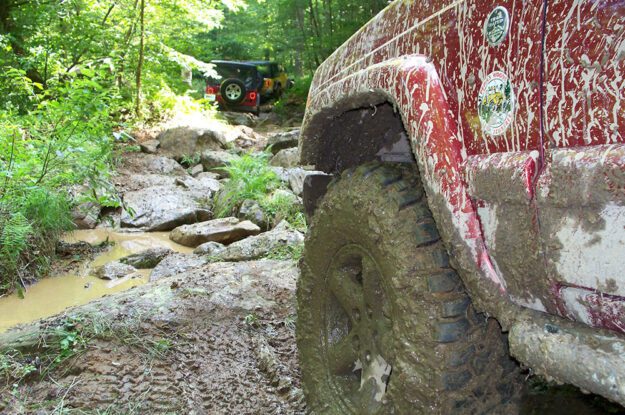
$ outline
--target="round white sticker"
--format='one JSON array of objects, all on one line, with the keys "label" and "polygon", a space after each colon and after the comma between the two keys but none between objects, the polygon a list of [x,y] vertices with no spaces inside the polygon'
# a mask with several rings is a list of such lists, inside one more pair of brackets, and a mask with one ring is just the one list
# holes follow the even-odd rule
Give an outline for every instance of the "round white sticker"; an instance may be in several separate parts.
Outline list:
[{"label": "round white sticker", "polygon": [[490,135],[495,136],[503,134],[512,122],[514,117],[515,105],[515,98],[512,86],[507,75],[500,71],[496,71],[489,74],[484,81],[480,89],[478,97],[478,113],[482,128],[484,132]]}]

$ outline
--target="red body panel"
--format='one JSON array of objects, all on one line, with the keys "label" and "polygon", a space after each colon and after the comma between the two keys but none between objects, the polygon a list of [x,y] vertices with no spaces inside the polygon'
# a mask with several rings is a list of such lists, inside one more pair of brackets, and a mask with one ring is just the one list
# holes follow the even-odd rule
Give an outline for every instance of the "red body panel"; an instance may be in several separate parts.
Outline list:
[{"label": "red body panel", "polygon": [[549,2],[547,13],[545,48],[545,129],[549,147],[570,147],[625,142],[625,124],[622,120],[625,116],[625,1],[619,0],[585,1],[557,0]]},{"label": "red body panel", "polygon": [[[483,0],[443,0],[421,1],[397,0],[343,45],[318,69],[310,93],[302,139],[314,141],[314,124],[324,121],[318,115],[354,97],[381,94],[397,107],[410,138],[437,224],[462,268],[467,268],[507,301],[574,319],[593,325],[622,331],[623,292],[625,284],[621,276],[610,274],[620,263],[612,258],[585,275],[565,262],[571,252],[598,238],[598,245],[588,249],[590,261],[598,260],[602,243],[613,257],[625,240],[625,230],[619,228],[619,238],[607,237],[601,226],[589,227],[588,223],[618,227],[625,216],[625,196],[604,189],[605,177],[617,176],[615,188],[625,187],[625,163],[620,147],[579,153],[579,161],[572,155],[552,152],[557,148],[624,143],[625,125],[623,109],[625,54],[625,1],[505,0],[496,4]],[[484,84],[498,71],[510,80],[515,103],[512,122],[498,135],[484,131],[478,113],[478,97]],[[592,305],[592,318],[581,318],[568,308],[561,296],[564,288],[585,286],[599,295],[610,295],[610,311],[603,314],[596,301],[578,300]],[[507,35],[499,45],[490,45],[485,36],[485,23],[495,6],[505,7],[511,19]],[[580,171],[579,180],[567,181],[565,175]],[[566,195],[586,192],[579,201]],[[610,284],[616,278],[616,289]]]}]

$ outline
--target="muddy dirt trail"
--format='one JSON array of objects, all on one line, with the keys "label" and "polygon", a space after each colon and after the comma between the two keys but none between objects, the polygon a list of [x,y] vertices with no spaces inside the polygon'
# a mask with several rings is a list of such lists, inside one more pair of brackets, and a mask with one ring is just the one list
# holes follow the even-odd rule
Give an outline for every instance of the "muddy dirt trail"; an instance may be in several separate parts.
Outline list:
[{"label": "muddy dirt trail", "polygon": [[[112,181],[127,207],[113,210],[90,206],[75,215],[81,230],[67,236],[59,248],[59,260],[54,267],[56,276],[27,289],[26,298],[0,298],[0,332],[19,323],[27,323],[0,334],[0,414],[305,414],[306,409],[301,389],[295,337],[295,287],[299,272],[296,261],[288,258],[266,259],[277,248],[301,246],[303,235],[284,224],[269,223],[253,208],[218,226],[221,239],[224,226],[237,238],[200,245],[186,243],[200,231],[197,222],[213,221],[211,208],[227,180],[220,169],[233,157],[270,146],[272,168],[280,178],[282,196],[287,192],[296,204],[306,172],[296,165],[297,120],[290,122],[290,127],[278,127],[269,116],[259,120],[240,114],[231,114],[231,127],[186,120],[183,125],[168,125],[159,136],[140,136],[141,152],[126,152]],[[548,387],[540,381],[529,386],[521,414],[598,414],[610,409],[573,389]],[[169,234],[175,228],[178,240],[187,247],[172,241]],[[117,261],[135,254],[135,258],[123,264]]]}]

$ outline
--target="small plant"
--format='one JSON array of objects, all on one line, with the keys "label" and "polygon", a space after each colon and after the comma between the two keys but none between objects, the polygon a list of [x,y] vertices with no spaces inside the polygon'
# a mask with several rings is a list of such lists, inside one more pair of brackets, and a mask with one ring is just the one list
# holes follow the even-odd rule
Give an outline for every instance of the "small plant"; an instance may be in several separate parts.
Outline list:
[{"label": "small plant", "polygon": [[246,154],[239,158],[234,160],[227,166],[222,169],[229,174],[230,179],[225,185],[220,196],[215,203],[215,210],[218,217],[225,217],[232,214],[236,207],[240,206],[243,201],[247,199],[259,201],[266,197],[266,195],[279,186],[279,179],[275,172],[270,168],[268,162],[269,154],[265,153],[259,154]]},{"label": "small plant", "polygon": [[279,260],[291,260],[298,261],[302,257],[303,253],[304,245],[302,244],[298,244],[294,245],[280,245],[271,250],[265,257],[266,259]]},{"label": "small plant", "polygon": [[0,268],[5,269],[9,273],[16,273],[21,254],[28,246],[30,237],[33,231],[33,227],[27,219],[21,212],[17,212],[8,217],[3,223],[0,223],[2,229],[0,233]]},{"label": "small plant", "polygon": [[260,202],[261,207],[271,223],[276,224],[285,219],[290,224],[296,229],[302,232],[306,232],[307,228],[305,215],[301,212],[301,208],[294,195],[283,193],[279,193],[263,198]]},{"label": "small plant", "polygon": [[284,323],[285,327],[286,327],[292,330],[295,330],[296,326],[296,323],[297,319],[296,315],[290,315],[285,318]]},{"label": "small plant", "polygon": [[244,318],[244,322],[246,326],[251,327],[257,327],[259,321],[259,317],[256,314],[252,313],[247,315]]},{"label": "small plant", "polygon": [[191,155],[183,155],[179,163],[183,165],[183,166],[188,168],[196,165],[200,162],[201,158],[201,154],[199,153],[195,153]]}]

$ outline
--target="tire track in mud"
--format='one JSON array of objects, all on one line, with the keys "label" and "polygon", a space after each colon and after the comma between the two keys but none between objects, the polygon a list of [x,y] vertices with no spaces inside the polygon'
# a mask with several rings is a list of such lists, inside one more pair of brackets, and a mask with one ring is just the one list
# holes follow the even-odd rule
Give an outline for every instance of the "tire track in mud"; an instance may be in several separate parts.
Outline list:
[{"label": "tire track in mud", "polygon": [[[32,379],[11,392],[9,386],[0,389],[0,414],[51,413],[62,404],[64,410],[79,409],[84,412],[69,413],[144,414],[304,414],[303,398],[299,389],[299,373],[292,321],[294,310],[294,285],[298,272],[295,264],[284,261],[258,261],[251,263],[212,265],[138,289],[134,295],[129,293],[100,300],[94,309],[121,325],[141,314],[141,322],[122,333],[113,332],[90,341],[85,351],[51,372],[50,376],[40,381]],[[145,301],[160,289],[170,291],[173,297],[164,303]],[[84,311],[86,307],[79,307],[71,312]],[[253,323],[245,317],[253,315]]]}]

